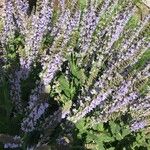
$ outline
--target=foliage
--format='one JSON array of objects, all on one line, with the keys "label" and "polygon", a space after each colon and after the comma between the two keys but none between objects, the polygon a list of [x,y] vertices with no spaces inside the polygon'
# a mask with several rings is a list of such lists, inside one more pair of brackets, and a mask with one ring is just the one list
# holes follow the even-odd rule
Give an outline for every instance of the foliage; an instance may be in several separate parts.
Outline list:
[{"label": "foliage", "polygon": [[48,149],[103,150],[146,150],[150,149],[150,66],[150,29],[149,25],[150,17],[149,13],[141,22],[137,9],[137,6],[142,3],[138,0],[104,0],[96,1],[76,0],[70,1],[56,0],[48,0],[38,1],[32,5],[25,0],[5,0],[5,16],[3,19],[2,33],[0,39],[0,149],[12,149],[27,150]]}]

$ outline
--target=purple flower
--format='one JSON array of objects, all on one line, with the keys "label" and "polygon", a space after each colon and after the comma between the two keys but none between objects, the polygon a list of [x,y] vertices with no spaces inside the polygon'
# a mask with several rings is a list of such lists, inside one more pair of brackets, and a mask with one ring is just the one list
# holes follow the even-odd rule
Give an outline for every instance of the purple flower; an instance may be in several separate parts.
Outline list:
[{"label": "purple flower", "polygon": [[115,97],[112,98],[116,100],[114,101],[118,101],[115,103],[113,103],[113,107],[112,105],[108,112],[108,114],[113,114],[111,113],[116,112],[120,110],[121,112],[123,109],[123,107],[125,107],[130,104],[138,98],[138,97],[137,93],[130,93],[129,96],[126,96],[123,98],[120,97],[120,99],[115,99]]},{"label": "purple flower", "polygon": [[3,33],[2,40],[1,38],[3,45],[4,43],[6,44],[11,37],[15,35],[14,34],[16,27],[14,21],[14,17],[13,19],[14,15],[14,10],[12,2],[13,1],[7,0],[5,2],[5,19],[3,32],[2,35]]},{"label": "purple flower", "polygon": [[22,78],[21,73],[19,70],[17,70],[10,76],[9,80],[10,86],[10,95],[12,102],[15,106],[15,111],[16,109],[17,113],[22,113],[23,109],[22,107],[21,94],[21,76]]},{"label": "purple flower", "polygon": [[120,49],[119,55],[122,55],[122,52],[127,50],[127,48],[131,45],[135,38],[137,38],[144,27],[149,21],[150,17],[150,15],[149,15],[145,17],[143,21],[139,23],[137,27],[131,31],[130,30],[128,34],[128,32],[126,33],[124,38],[121,44]]},{"label": "purple flower", "polygon": [[5,149],[8,148],[6,149],[10,148],[12,149],[17,148],[22,146],[14,143],[6,143],[8,144],[4,144],[4,147]]},{"label": "purple flower", "polygon": [[62,62],[63,59],[61,55],[60,54],[56,54],[49,63],[48,61],[47,63],[47,61],[42,63],[43,69],[44,70],[46,71],[44,72],[43,73],[42,78],[44,85],[46,85],[50,84],[56,73],[60,68],[62,64],[63,60]]},{"label": "purple flower", "polygon": [[20,148],[22,145],[22,141],[20,136],[15,136],[11,138],[11,142],[7,143],[4,144],[4,148],[6,148],[9,149],[7,148],[11,149]]},{"label": "purple flower", "polygon": [[46,103],[42,103],[40,104],[35,106],[31,112],[27,117],[27,118],[24,119],[21,125],[21,129],[25,132],[30,132],[34,130],[37,123],[37,121],[44,113],[47,108],[48,108],[49,104],[45,102]]},{"label": "purple flower", "polygon": [[17,24],[19,29],[22,35],[23,33],[23,35],[26,34],[27,22],[26,24],[27,18],[27,11],[29,7],[28,2],[27,1],[17,0],[15,2],[16,9],[15,10],[15,16],[14,16],[16,19]]},{"label": "purple flower", "polygon": [[[49,22],[50,24],[52,13],[52,9],[49,5],[48,1],[46,0],[44,0],[43,3],[43,7],[41,11],[40,11],[38,16],[34,16],[32,19],[32,26],[31,31],[29,30],[28,32],[30,33],[26,33],[29,35],[26,37],[25,44],[25,52],[26,57],[23,57],[21,62],[25,62],[26,66],[28,66],[28,72],[30,72],[30,67],[32,63],[33,63],[37,56],[40,48],[43,37],[46,32]],[[24,68],[24,66],[20,66],[22,67],[20,68]],[[24,63],[22,64],[24,65]]]},{"label": "purple flower", "polygon": [[81,24],[80,33],[80,39],[79,37],[80,44],[79,46],[81,47],[81,51],[86,52],[89,46],[90,46],[92,35],[94,31],[99,20],[99,17],[97,17],[95,8],[93,8],[93,7],[85,11],[85,15],[84,13]]},{"label": "purple flower", "polygon": [[98,106],[100,105],[100,107],[110,94],[111,94],[112,90],[111,89],[106,92],[104,93],[99,93],[99,94],[95,99],[91,101],[90,105],[85,107],[84,109],[79,112],[74,116],[70,119],[73,120],[73,122],[76,122],[82,118],[87,114],[89,113]]},{"label": "purple flower", "polygon": [[[144,85],[149,80],[150,74],[150,67],[149,62],[139,69],[135,68],[129,75],[131,67],[138,61],[141,56],[150,46],[147,32],[150,15],[140,22],[137,27],[133,30],[128,27],[128,22],[136,10],[132,2],[126,2],[120,7],[116,7],[116,4],[120,5],[119,0],[105,0],[97,5],[95,1],[89,1],[85,9],[81,11],[78,7],[78,1],[74,0],[70,5],[66,4],[65,0],[60,0],[60,10],[55,13],[54,6],[55,1],[43,0],[42,2],[41,9],[36,11],[28,16],[27,11],[29,8],[27,0],[19,0],[13,1],[5,0],[6,11],[4,30],[2,36],[2,53],[0,59],[2,71],[0,75],[0,80],[7,72],[15,70],[5,77],[9,77],[9,94],[15,107],[11,112],[15,114],[13,110],[15,109],[18,114],[22,116],[25,111],[24,117],[21,123],[21,133],[24,134],[39,129],[43,131],[37,144],[30,148],[28,144],[26,149],[36,149],[40,144],[44,144],[45,141],[49,140],[51,132],[60,124],[64,127],[67,133],[71,133],[73,125],[81,119],[89,115],[93,122],[102,122],[106,121],[115,116],[112,114],[123,114],[128,110],[130,110],[131,117],[135,119],[130,124],[131,131],[137,131],[144,128],[149,125],[148,118],[150,114],[150,97],[143,92],[141,96],[138,84]],[[21,91],[22,80],[30,81],[35,72],[32,74],[32,68],[38,63],[37,69],[42,71],[36,75],[37,80],[33,89],[31,89],[27,107],[23,109],[22,93],[27,91]],[[6,47],[8,42],[15,34],[17,30],[25,40],[23,46],[17,45],[12,53]],[[59,73],[63,73],[68,78],[70,90],[69,88],[62,89],[58,84]],[[9,70],[8,65],[12,66],[7,56],[14,56],[14,52],[16,58],[19,59],[19,65]],[[51,110],[48,116],[49,101],[50,96],[61,105]],[[67,89],[73,94],[77,94],[77,100],[73,101],[67,98],[64,94]],[[18,143],[12,142],[5,143],[5,148],[16,148],[20,146]],[[70,68],[68,57],[74,60]],[[75,72],[81,74],[81,79],[76,78]],[[46,44],[47,49],[43,49],[42,43]],[[65,142],[64,138],[58,138],[61,142]],[[76,83],[81,89],[77,89]],[[74,92],[74,88],[79,90]],[[58,137],[64,137],[62,134]],[[122,44],[119,40],[123,40]],[[50,129],[50,133],[46,131]]]},{"label": "purple flower", "polygon": [[131,130],[135,132],[136,131],[137,131],[146,127],[147,125],[146,121],[135,121],[135,122],[131,124]]},{"label": "purple flower", "polygon": [[123,12],[124,13],[119,14],[117,20],[116,18],[114,25],[115,23],[114,28],[115,30],[112,29],[113,34],[112,32],[110,40],[108,43],[108,47],[106,48],[110,49],[115,41],[117,41],[122,33],[123,33],[123,30],[126,24],[129,20],[131,16],[132,16],[135,11],[135,8],[128,8],[130,9]]}]

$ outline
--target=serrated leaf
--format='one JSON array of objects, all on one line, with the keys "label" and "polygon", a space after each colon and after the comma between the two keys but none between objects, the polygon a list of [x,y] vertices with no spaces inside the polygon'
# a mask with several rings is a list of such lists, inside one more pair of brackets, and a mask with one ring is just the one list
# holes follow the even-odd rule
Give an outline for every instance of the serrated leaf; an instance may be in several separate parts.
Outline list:
[{"label": "serrated leaf", "polygon": [[98,131],[103,131],[104,130],[103,125],[103,123],[100,123],[98,124],[94,127],[92,128]]},{"label": "serrated leaf", "polygon": [[123,138],[127,135],[131,133],[131,132],[129,128],[126,128],[122,130],[122,136]]},{"label": "serrated leaf", "polygon": [[115,138],[118,140],[122,140],[123,138],[120,132],[119,132],[115,134]]},{"label": "serrated leaf", "polygon": [[70,69],[71,67],[71,73],[76,77],[79,79],[78,72],[79,74],[79,69],[77,67],[74,63],[72,63]]},{"label": "serrated leaf", "polygon": [[141,138],[140,133],[138,133],[136,137],[136,141],[139,141]]},{"label": "serrated leaf", "polygon": [[100,142],[95,134],[88,132],[87,135],[87,140],[88,142],[92,142],[93,141],[97,143],[98,142]]},{"label": "serrated leaf", "polygon": [[79,79],[75,78],[74,79],[75,86],[78,86],[80,83]]},{"label": "serrated leaf", "polygon": [[117,134],[115,133],[120,133],[120,129],[121,129],[119,125],[112,121],[109,122],[109,123],[111,131],[114,136]]},{"label": "serrated leaf", "polygon": [[98,146],[98,150],[105,150],[104,145],[102,142],[96,143],[98,144],[97,148]]},{"label": "serrated leaf", "polygon": [[78,71],[77,78],[80,79],[80,80],[83,85],[86,79],[86,75],[85,77],[84,71],[85,70],[81,69]]},{"label": "serrated leaf", "polygon": [[70,86],[68,81],[65,77],[64,75],[61,75],[58,80],[59,80],[60,84],[61,91],[62,90],[65,94],[66,96],[70,98]]},{"label": "serrated leaf", "polygon": [[76,89],[73,83],[74,82],[71,82],[70,93],[70,95],[71,99],[72,99],[75,93]]},{"label": "serrated leaf", "polygon": [[80,121],[76,123],[76,128],[78,128],[81,132],[85,131],[86,127],[85,122],[85,120],[84,119],[80,120]]},{"label": "serrated leaf", "polygon": [[100,139],[105,142],[111,142],[115,141],[114,137],[111,136],[111,135],[104,133],[102,133],[99,138]]}]

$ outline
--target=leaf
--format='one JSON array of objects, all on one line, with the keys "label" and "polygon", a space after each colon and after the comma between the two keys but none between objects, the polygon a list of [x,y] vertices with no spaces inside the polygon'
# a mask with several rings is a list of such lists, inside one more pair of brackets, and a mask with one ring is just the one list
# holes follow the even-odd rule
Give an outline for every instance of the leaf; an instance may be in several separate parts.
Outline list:
[{"label": "leaf", "polygon": [[70,66],[71,72],[75,77],[79,79],[78,72],[79,74],[79,69],[77,67],[74,62],[71,62]]},{"label": "leaf", "polygon": [[76,89],[73,82],[71,82],[70,93],[70,98],[72,99],[74,97],[76,90]]},{"label": "leaf", "polygon": [[80,8],[82,11],[86,6],[86,0],[79,0]]},{"label": "leaf", "polygon": [[86,79],[86,77],[83,69],[81,69],[78,71],[77,78],[80,80],[81,84],[84,84]]},{"label": "leaf", "polygon": [[141,138],[141,136],[139,132],[136,137],[136,141],[139,141]]},{"label": "leaf", "polygon": [[149,49],[145,52],[144,52],[140,59],[139,59],[137,63],[134,64],[136,65],[133,65],[132,70],[136,69],[137,70],[141,69],[149,60],[150,62],[150,49]]},{"label": "leaf", "polygon": [[65,77],[64,75],[61,75],[58,80],[59,80],[60,84],[61,91],[62,90],[65,94],[66,96],[70,98],[70,85],[68,81]]},{"label": "leaf", "polygon": [[70,70],[72,74],[75,78],[73,79],[77,87],[79,84],[82,85],[85,83],[86,77],[85,72],[84,74],[84,69],[80,69],[77,64],[75,56],[73,56],[73,53],[70,59],[69,57],[68,60],[69,58]]},{"label": "leaf", "polygon": [[112,121],[109,122],[109,123],[111,131],[114,137],[116,137],[118,140],[122,138],[120,137],[122,137],[120,133],[121,127],[119,125]]},{"label": "leaf", "polygon": [[74,83],[76,87],[78,87],[80,83],[80,81],[76,78],[72,79],[74,80]]},{"label": "leaf", "polygon": [[99,143],[99,141],[96,135],[93,133],[88,132],[87,135],[87,142],[92,142],[93,141],[97,143],[98,141]]},{"label": "leaf", "polygon": [[130,130],[129,128],[126,128],[122,130],[122,136],[123,138],[132,132]]},{"label": "leaf", "polygon": [[80,131],[81,130],[85,129],[85,120],[83,119],[81,120],[80,121],[76,123],[76,129],[77,127]]},{"label": "leaf", "polygon": [[101,142],[97,143],[98,145],[98,149],[96,150],[107,150],[104,148],[104,144]]},{"label": "leaf", "polygon": [[115,141],[115,138],[110,135],[111,134],[106,133],[102,133],[99,138],[100,139],[104,142],[111,142]]},{"label": "leaf", "polygon": [[98,124],[94,127],[92,128],[98,131],[103,131],[104,130],[103,125],[103,123],[100,123]]},{"label": "leaf", "polygon": [[115,134],[115,138],[118,140],[122,140],[123,138],[120,132],[119,132]]},{"label": "leaf", "polygon": [[110,147],[112,148],[108,148],[107,150],[115,150],[115,147]]}]

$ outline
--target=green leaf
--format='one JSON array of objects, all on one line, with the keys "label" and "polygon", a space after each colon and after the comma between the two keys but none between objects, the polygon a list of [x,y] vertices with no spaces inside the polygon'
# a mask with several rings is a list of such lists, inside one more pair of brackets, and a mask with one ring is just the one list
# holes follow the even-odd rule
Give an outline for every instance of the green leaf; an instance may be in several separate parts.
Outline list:
[{"label": "green leaf", "polygon": [[84,119],[80,120],[80,121],[76,123],[76,128],[77,128],[81,131],[85,129],[86,129],[85,120],[86,119]]},{"label": "green leaf", "polygon": [[123,138],[132,132],[131,131],[129,128],[126,128],[122,130],[122,136]]},{"label": "green leaf", "polygon": [[137,70],[141,69],[146,63],[146,62],[150,61],[150,49],[148,49],[141,57],[135,65],[133,65],[132,70],[136,69]]},{"label": "green leaf", "polygon": [[115,147],[110,147],[112,148],[108,148],[107,150],[115,150]]},{"label": "green leaf", "polygon": [[95,133],[89,132],[87,134],[87,140],[88,142],[92,142],[93,141],[97,143],[100,142],[98,138],[97,139],[97,135],[93,134]]},{"label": "green leaf", "polygon": [[80,83],[80,80],[76,78],[73,79],[73,80],[76,87],[78,87]]},{"label": "green leaf", "polygon": [[86,6],[86,0],[79,0],[80,8],[82,11]]},{"label": "green leaf", "polygon": [[72,99],[74,97],[76,90],[76,89],[73,82],[71,82],[70,93],[70,98]]},{"label": "green leaf", "polygon": [[105,142],[111,142],[115,141],[115,138],[110,135],[111,134],[106,133],[102,133],[99,137],[99,139],[100,139]]},{"label": "green leaf", "polygon": [[79,70],[77,66],[76,66],[74,62],[71,62],[70,66],[71,72],[73,75],[79,79],[79,74],[78,76]]},{"label": "green leaf", "polygon": [[73,79],[76,86],[81,85],[83,85],[84,84],[86,80],[86,76],[84,72],[84,69],[80,69],[77,64],[75,56],[73,56],[73,53],[71,57],[72,58],[67,58],[69,59],[70,69],[71,72],[74,77],[74,79]]},{"label": "green leaf", "polygon": [[[122,134],[121,133],[121,126],[118,124],[112,121],[109,122],[109,123],[111,131],[114,137],[118,140],[122,140],[123,138]],[[126,132],[127,132],[127,131],[126,130]]]},{"label": "green leaf", "polygon": [[103,123],[101,123],[97,124],[97,125],[93,127],[93,129],[99,131],[103,131],[104,130],[103,125]]},{"label": "green leaf", "polygon": [[120,132],[119,132],[115,134],[115,138],[118,140],[122,140],[123,138]]},{"label": "green leaf", "polygon": [[104,144],[101,142],[97,143],[98,144],[97,148],[98,146],[98,150],[107,150],[104,148]]},{"label": "green leaf", "polygon": [[86,80],[86,77],[83,69],[81,69],[78,71],[77,78],[80,80],[81,84],[84,84]]},{"label": "green leaf", "polygon": [[62,90],[65,94],[66,96],[70,98],[70,85],[68,81],[65,77],[64,75],[61,75],[58,80],[59,80],[60,84],[61,91]]},{"label": "green leaf", "polygon": [[141,138],[141,136],[139,132],[136,137],[136,141],[139,141]]},{"label": "green leaf", "polygon": [[113,135],[117,135],[115,134],[119,132],[119,134],[121,129],[120,125],[115,123],[116,122],[110,121],[109,123],[111,131]]}]

